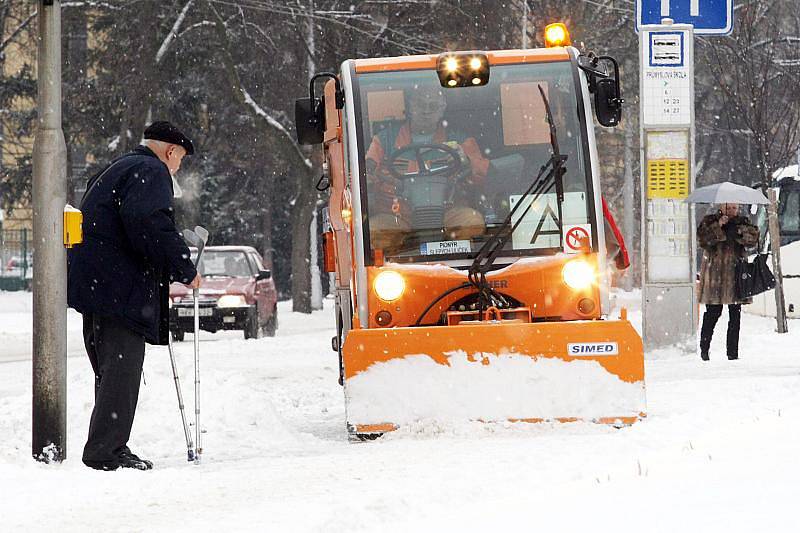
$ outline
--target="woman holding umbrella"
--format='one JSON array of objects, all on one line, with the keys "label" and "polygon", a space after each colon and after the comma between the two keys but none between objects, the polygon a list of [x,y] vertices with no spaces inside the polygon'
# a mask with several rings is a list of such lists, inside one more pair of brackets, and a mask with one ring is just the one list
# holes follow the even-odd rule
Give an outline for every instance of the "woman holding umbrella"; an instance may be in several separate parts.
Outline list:
[{"label": "woman holding umbrella", "polygon": [[749,222],[748,217],[739,215],[739,203],[722,203],[718,211],[704,217],[697,229],[697,242],[704,251],[700,270],[699,291],[698,301],[706,306],[701,329],[700,347],[702,360],[709,361],[709,349],[715,326],[722,312],[723,305],[728,305],[729,317],[727,333],[727,356],[729,360],[738,359],[738,346],[740,325],[741,305],[751,303],[751,298],[738,298],[735,288],[735,274],[737,262],[747,255],[747,249],[757,246],[759,235],[758,228]]}]

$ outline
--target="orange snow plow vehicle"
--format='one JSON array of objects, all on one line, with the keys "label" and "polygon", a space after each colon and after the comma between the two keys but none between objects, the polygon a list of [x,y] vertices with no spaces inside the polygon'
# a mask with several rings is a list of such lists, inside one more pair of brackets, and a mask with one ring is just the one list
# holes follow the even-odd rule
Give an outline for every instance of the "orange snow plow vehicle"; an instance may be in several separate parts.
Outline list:
[{"label": "orange snow plow vehicle", "polygon": [[[298,139],[302,144],[323,144],[325,173],[317,188],[328,188],[330,196],[323,242],[326,270],[335,273],[337,334],[331,343],[338,353],[349,434],[364,439],[411,424],[471,421],[589,421],[625,425],[645,416],[643,343],[622,309],[617,317],[609,316],[609,282],[611,265],[626,266],[626,250],[603,202],[592,114],[592,95],[598,121],[605,126],[617,126],[621,110],[618,67],[614,58],[582,53],[570,46],[564,26],[548,29],[549,47],[543,49],[466,52],[344,61],[339,74],[321,73],[312,78],[309,97],[296,101],[295,114]],[[315,95],[315,82],[327,78],[322,96]]]}]

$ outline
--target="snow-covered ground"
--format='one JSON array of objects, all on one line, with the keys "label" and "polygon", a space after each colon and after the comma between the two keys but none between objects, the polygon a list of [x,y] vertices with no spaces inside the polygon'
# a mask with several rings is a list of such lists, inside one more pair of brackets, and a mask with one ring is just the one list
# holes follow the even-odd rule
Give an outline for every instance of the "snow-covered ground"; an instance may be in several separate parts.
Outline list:
[{"label": "snow-covered ground", "polygon": [[[771,320],[744,314],[740,361],[730,362],[724,358],[725,316],[719,323],[710,363],[669,350],[647,355],[647,420],[625,429],[583,424],[412,426],[370,443],[350,443],[345,433],[343,396],[337,381],[337,360],[330,348],[333,321],[330,303],[311,317],[291,314],[289,304],[281,303],[278,337],[244,342],[240,332],[201,335],[204,437],[204,464],[188,464],[166,349],[149,347],[131,448],[156,463],[154,471],[96,472],[79,462],[92,404],[92,371],[82,352],[79,316],[69,315],[70,356],[68,367],[68,459],[61,465],[42,465],[30,459],[30,294],[0,292],[0,362],[0,389],[0,531],[311,531],[512,530],[595,531],[796,531],[795,501],[800,469],[800,323],[791,322],[789,335],[776,335]],[[191,398],[192,345],[190,336],[176,347],[186,397]],[[638,294],[619,296],[638,320]]]}]

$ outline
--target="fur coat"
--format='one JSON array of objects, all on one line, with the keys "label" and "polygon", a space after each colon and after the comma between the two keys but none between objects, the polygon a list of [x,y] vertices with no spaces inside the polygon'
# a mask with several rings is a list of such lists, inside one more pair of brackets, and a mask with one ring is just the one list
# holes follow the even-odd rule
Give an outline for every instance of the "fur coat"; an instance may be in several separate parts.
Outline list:
[{"label": "fur coat", "polygon": [[747,249],[757,247],[759,235],[758,228],[752,224],[743,216],[731,217],[724,226],[720,226],[719,221],[722,214],[718,212],[704,217],[697,229],[697,242],[704,252],[700,270],[698,301],[703,304],[722,305],[751,303],[752,299],[738,299],[735,293],[735,270],[737,261],[747,256]]}]

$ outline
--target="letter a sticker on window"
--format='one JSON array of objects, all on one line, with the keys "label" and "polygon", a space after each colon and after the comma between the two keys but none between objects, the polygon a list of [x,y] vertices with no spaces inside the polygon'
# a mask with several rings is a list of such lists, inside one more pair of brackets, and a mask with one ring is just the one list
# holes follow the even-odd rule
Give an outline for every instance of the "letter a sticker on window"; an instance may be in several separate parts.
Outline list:
[{"label": "letter a sticker on window", "polygon": [[[512,236],[512,245],[514,250],[541,248],[559,248],[561,234],[554,194],[541,195],[532,206],[530,197],[526,198],[523,203],[512,218],[512,224],[516,224],[521,217],[522,219]],[[522,195],[510,195],[510,202],[511,210],[520,200]]]}]

